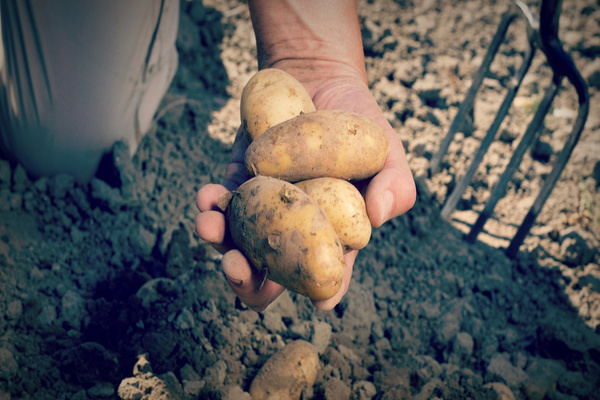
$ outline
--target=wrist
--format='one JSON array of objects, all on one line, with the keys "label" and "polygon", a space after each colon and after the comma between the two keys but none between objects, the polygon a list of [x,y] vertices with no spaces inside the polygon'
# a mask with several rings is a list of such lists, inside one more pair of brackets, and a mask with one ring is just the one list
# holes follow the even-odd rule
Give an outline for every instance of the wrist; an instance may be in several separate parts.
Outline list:
[{"label": "wrist", "polygon": [[248,0],[256,39],[259,69],[270,68],[278,68],[286,71],[303,83],[311,95],[322,83],[332,80],[345,80],[367,84],[361,35],[355,0]]}]

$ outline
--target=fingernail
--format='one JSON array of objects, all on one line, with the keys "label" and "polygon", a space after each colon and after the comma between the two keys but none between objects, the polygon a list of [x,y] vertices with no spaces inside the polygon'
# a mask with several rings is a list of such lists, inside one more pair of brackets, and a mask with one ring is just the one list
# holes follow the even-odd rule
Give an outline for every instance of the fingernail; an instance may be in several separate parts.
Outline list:
[{"label": "fingernail", "polygon": [[241,286],[243,284],[243,280],[234,279],[230,277],[225,274],[224,274],[226,279],[233,285],[237,286]]}]

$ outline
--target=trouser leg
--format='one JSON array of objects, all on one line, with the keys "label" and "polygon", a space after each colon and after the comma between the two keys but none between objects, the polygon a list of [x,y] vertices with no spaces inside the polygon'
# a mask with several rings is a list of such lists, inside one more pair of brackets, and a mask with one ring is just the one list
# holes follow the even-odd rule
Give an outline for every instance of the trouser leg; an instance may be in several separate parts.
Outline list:
[{"label": "trouser leg", "polygon": [[52,175],[63,172],[72,173],[79,181],[87,181],[94,173],[101,155],[117,140],[124,140],[133,152],[144,133],[150,128],[152,118],[177,69],[177,56],[175,44],[179,19],[179,0],[127,0],[80,1],[4,0],[0,4],[0,13],[2,40],[0,46],[0,146],[4,154],[21,163],[32,175]]}]

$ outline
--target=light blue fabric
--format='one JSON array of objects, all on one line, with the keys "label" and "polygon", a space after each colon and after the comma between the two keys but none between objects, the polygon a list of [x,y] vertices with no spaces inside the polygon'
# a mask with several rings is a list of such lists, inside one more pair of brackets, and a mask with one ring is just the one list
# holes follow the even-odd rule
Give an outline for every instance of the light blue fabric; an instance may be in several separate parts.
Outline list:
[{"label": "light blue fabric", "polygon": [[179,0],[64,0],[56,1],[34,0],[1,0],[0,5],[1,28],[0,63],[0,147],[4,155],[19,162],[33,175],[52,175],[64,172],[71,173],[80,181],[87,181],[94,173],[101,155],[117,140],[124,140],[133,152],[142,136],[150,127],[153,116],[177,69],[176,37],[179,20]]}]

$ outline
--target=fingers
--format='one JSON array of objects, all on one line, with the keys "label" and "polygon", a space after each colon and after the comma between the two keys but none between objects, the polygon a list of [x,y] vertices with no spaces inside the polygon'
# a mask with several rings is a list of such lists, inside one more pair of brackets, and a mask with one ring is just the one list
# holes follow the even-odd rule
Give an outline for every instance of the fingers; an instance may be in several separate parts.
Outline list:
[{"label": "fingers", "polygon": [[237,187],[250,178],[246,171],[244,163],[244,155],[249,143],[243,130],[240,126],[237,133],[232,149],[232,153],[230,161],[226,168],[223,184],[227,189],[232,190],[236,189]]},{"label": "fingers", "polygon": [[218,200],[221,195],[229,191],[223,186],[215,184],[207,184],[198,191],[196,198],[196,203],[200,212],[195,219],[195,230],[202,240],[213,245],[214,248],[221,253],[228,251],[231,246],[226,240],[226,224],[225,217],[218,206]]},{"label": "fingers", "polygon": [[390,150],[383,168],[370,182],[367,188],[365,196],[365,201],[368,215],[372,225],[377,228],[390,219],[398,216],[408,211],[414,204],[416,197],[416,189],[411,170],[405,157],[405,153],[401,141],[395,133],[388,135],[390,142]]},{"label": "fingers", "polygon": [[341,287],[339,291],[332,298],[325,300],[312,302],[315,308],[322,310],[330,310],[334,308],[341,300],[346,293],[348,289],[351,280],[351,276],[353,271],[353,267],[358,251],[354,250],[344,255],[344,274]]},{"label": "fingers", "polygon": [[196,205],[200,212],[202,212],[214,210],[218,210],[218,200],[219,196],[223,194],[228,192],[228,190],[225,186],[217,184],[207,184],[201,188],[198,192],[196,196]]},{"label": "fingers", "polygon": [[267,279],[265,281],[265,276],[250,265],[248,261],[240,251],[236,250],[231,250],[224,254],[222,261],[222,268],[229,285],[243,303],[256,312],[262,311],[280,295],[285,289],[280,285]]}]

